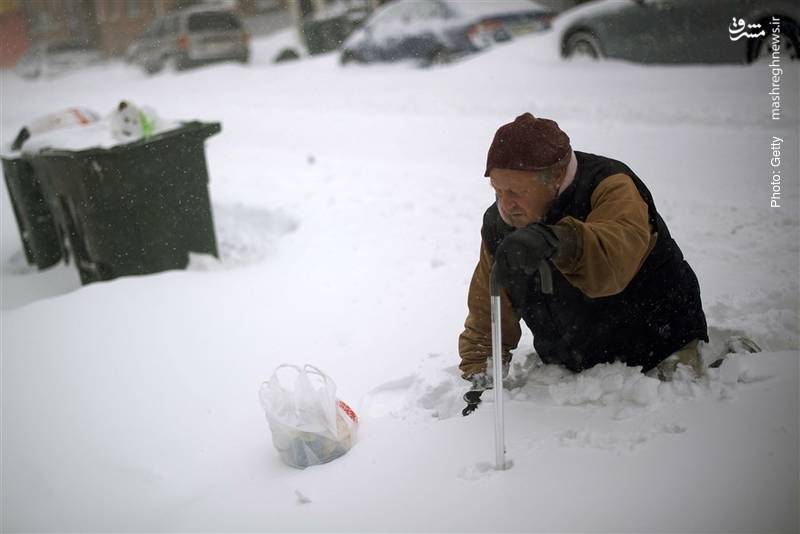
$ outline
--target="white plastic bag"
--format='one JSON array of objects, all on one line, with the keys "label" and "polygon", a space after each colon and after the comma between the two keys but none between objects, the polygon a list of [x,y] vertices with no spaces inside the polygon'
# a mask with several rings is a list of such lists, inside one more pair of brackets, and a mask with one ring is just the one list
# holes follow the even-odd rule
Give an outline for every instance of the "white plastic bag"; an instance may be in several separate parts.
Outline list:
[{"label": "white plastic bag", "polygon": [[307,364],[303,367],[287,364],[277,367],[270,380],[262,384],[259,392],[260,400],[272,433],[273,443],[285,463],[293,467],[302,468],[328,462],[345,454],[355,443],[358,420],[354,411],[342,401],[336,398],[336,385],[330,377],[316,367]]}]

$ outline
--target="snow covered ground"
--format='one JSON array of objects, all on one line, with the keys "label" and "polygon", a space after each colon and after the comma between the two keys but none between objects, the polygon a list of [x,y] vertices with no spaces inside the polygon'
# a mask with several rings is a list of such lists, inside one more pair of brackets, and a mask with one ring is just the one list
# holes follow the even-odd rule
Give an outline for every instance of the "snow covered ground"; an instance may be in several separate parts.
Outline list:
[{"label": "snow covered ground", "polygon": [[[0,74],[0,130],[4,146],[30,118],[77,104],[108,114],[121,99],[152,107],[164,118],[221,121],[224,131],[206,142],[211,194],[222,261],[198,257],[190,269],[81,286],[71,264],[35,273],[25,263],[7,192],[0,203],[2,285],[2,530],[248,531],[798,531],[798,289],[800,226],[798,211],[798,68],[783,72],[783,118],[769,120],[769,71],[765,65],[657,67],[618,63],[564,63],[556,57],[551,36],[532,36],[456,64],[423,71],[404,64],[340,68],[335,54],[276,66],[268,61],[291,34],[256,41],[252,66],[224,65],[150,78],[122,64],[86,70],[48,81],[26,82],[5,71]],[[536,364],[529,333],[516,351],[513,372],[528,382],[506,394],[506,441],[512,469],[494,471],[492,396],[469,418],[459,417],[466,383],[458,377],[456,341],[466,313],[466,287],[478,256],[480,217],[493,198],[482,168],[495,129],[524,111],[556,119],[578,149],[625,160],[651,188],[657,205],[698,276],[714,342],[742,329],[764,346],[763,354],[735,356],[705,382],[661,384],[621,365],[600,366],[576,376]],[[258,387],[282,362],[315,364],[335,378],[340,396],[361,415],[359,441],[348,454],[332,463],[300,471],[281,464],[258,401]],[[781,208],[770,208],[772,136],[783,138]]]}]

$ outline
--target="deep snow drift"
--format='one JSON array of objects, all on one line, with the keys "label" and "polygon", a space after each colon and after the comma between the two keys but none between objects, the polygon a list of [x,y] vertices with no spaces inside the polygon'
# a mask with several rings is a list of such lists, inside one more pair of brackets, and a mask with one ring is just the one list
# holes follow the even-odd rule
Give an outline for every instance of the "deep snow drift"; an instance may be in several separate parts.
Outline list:
[{"label": "deep snow drift", "polygon": [[[769,120],[769,73],[765,65],[668,67],[561,62],[549,36],[532,36],[460,63],[423,71],[403,64],[340,68],[334,55],[277,66],[269,64],[277,40],[257,42],[252,66],[225,65],[151,78],[118,64],[31,84],[2,71],[2,143],[8,143],[26,120],[76,104],[107,114],[122,99],[151,107],[166,119],[220,120],[224,130],[206,143],[221,261],[196,256],[191,269],[81,286],[71,265],[39,273],[26,268],[7,194],[2,201],[2,528],[9,530],[345,530],[796,531],[798,527],[798,95],[798,69],[783,73],[784,115],[779,123]],[[466,287],[478,256],[480,217],[493,198],[482,169],[494,129],[524,111],[556,119],[578,149],[623,159],[642,177],[699,279],[714,343],[733,331],[746,331],[766,349],[761,355],[737,355],[699,384],[683,379],[663,385],[619,364],[599,366],[576,376],[539,364],[529,334],[523,337],[512,368],[518,386],[506,392],[506,442],[513,469],[494,472],[492,396],[469,418],[459,417],[466,383],[458,377],[456,341],[466,314]],[[315,364],[333,376],[341,396],[362,416],[358,444],[333,463],[300,471],[281,465],[259,405],[258,386],[282,362]],[[771,136],[782,137],[782,208],[770,208]]]}]

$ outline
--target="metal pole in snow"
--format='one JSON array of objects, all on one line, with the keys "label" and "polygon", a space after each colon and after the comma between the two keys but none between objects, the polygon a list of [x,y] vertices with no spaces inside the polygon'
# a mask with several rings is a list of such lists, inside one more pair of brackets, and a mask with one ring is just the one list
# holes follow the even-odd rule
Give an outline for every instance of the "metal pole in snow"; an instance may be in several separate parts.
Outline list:
[{"label": "metal pole in snow", "polygon": [[502,361],[501,316],[501,310],[499,288],[496,277],[496,272],[493,265],[490,277],[490,294],[492,338],[492,350],[494,377],[495,415],[495,438],[496,470],[506,470],[504,436],[504,419]]}]

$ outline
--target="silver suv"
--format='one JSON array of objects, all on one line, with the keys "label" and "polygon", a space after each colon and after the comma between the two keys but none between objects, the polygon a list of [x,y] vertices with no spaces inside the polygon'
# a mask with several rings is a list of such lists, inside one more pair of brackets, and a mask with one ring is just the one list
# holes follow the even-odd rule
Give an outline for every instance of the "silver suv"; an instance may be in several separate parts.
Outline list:
[{"label": "silver suv", "polygon": [[33,45],[20,60],[16,67],[16,72],[21,76],[26,78],[53,77],[74,69],[81,67],[102,63],[105,59],[99,50],[83,41],[58,41],[56,42],[44,42]]},{"label": "silver suv", "polygon": [[149,73],[157,73],[167,66],[171,66],[176,70],[183,70],[212,62],[232,60],[247,63],[250,57],[249,35],[241,21],[234,13],[226,10],[202,8],[192,8],[179,11],[156,19],[146,31],[129,46],[126,52],[126,59],[130,62],[140,65]]}]

